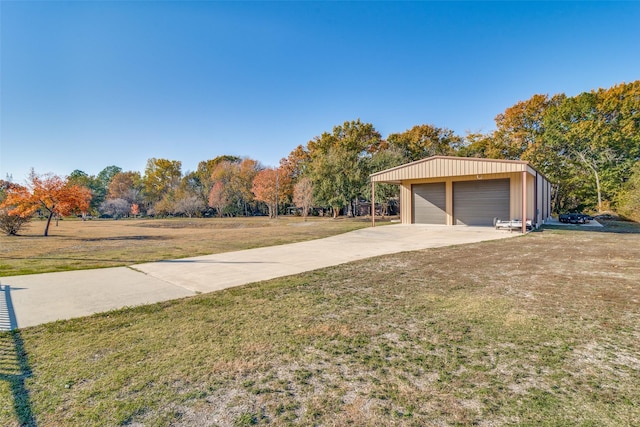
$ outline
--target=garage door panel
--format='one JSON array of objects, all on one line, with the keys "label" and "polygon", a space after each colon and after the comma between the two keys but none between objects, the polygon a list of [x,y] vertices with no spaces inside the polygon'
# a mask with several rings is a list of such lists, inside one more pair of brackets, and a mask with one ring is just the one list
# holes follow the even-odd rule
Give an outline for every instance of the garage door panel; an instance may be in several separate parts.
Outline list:
[{"label": "garage door panel", "polygon": [[420,224],[446,224],[446,200],[445,183],[431,183],[429,184],[418,184],[412,186],[413,210],[413,223]]},{"label": "garage door panel", "polygon": [[489,180],[467,181],[455,182],[453,186],[454,194],[454,216],[458,225],[481,225],[492,226],[495,218],[506,220],[510,219],[510,183],[509,179],[501,179],[499,180]]}]

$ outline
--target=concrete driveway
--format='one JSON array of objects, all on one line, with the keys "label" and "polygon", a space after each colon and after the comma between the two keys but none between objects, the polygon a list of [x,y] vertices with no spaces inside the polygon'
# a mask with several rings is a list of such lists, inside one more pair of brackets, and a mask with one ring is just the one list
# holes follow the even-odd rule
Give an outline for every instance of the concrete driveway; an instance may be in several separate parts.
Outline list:
[{"label": "concrete driveway", "polygon": [[359,230],[327,238],[298,243],[175,260],[171,260],[124,267],[0,278],[0,329],[32,326],[52,321],[77,317],[124,307],[159,302],[214,291],[245,284],[294,274],[380,255],[512,237],[519,235],[486,227],[419,225],[403,225],[397,224]]}]

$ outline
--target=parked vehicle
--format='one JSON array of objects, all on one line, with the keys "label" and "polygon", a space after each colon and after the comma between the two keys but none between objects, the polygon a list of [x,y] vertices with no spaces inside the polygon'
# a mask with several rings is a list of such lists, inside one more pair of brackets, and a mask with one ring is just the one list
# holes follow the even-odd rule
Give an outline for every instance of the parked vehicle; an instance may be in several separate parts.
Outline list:
[{"label": "parked vehicle", "polygon": [[589,222],[594,219],[592,216],[586,214],[580,213],[568,213],[559,215],[559,221],[563,223],[574,224],[584,224]]},{"label": "parked vehicle", "polygon": [[576,214],[583,219],[584,223],[588,223],[595,218],[587,214],[578,213],[580,214]]}]

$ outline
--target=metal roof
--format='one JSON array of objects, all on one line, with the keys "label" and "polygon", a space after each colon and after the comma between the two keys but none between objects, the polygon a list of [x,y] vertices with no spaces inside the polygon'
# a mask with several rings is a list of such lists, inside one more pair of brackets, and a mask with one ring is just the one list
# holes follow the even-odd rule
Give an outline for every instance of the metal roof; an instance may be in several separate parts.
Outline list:
[{"label": "metal roof", "polygon": [[445,156],[434,156],[371,174],[370,178],[372,182],[400,183],[401,181],[417,179],[479,175],[485,175],[502,173],[527,172],[532,175],[540,174],[527,161],[474,158]]}]

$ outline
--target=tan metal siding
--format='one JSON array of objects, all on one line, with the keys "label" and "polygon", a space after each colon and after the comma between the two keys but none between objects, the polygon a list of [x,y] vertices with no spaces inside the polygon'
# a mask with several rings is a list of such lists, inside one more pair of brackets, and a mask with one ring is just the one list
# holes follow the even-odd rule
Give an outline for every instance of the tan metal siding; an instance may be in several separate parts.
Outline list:
[{"label": "tan metal siding", "polygon": [[428,177],[439,177],[441,178],[459,176],[479,175],[503,173],[521,172],[528,169],[528,165],[524,162],[506,161],[498,161],[483,159],[474,159],[439,157],[434,157],[395,168],[371,176],[371,179],[376,182],[387,181],[398,181],[418,179]]},{"label": "tan metal siding", "polygon": [[548,219],[551,213],[551,187],[548,180],[525,162],[446,157],[433,157],[371,175],[371,180],[375,182],[393,182],[400,185],[400,216],[402,224],[410,224],[412,220],[412,197],[411,186],[416,184],[442,182],[446,183],[446,202],[447,224],[453,225],[453,199],[452,190],[454,182],[510,178],[509,203],[510,219],[522,218],[522,178],[523,172],[527,171],[527,213],[526,218],[535,219],[536,205],[539,210],[539,222]]},{"label": "tan metal siding", "polygon": [[404,184],[400,186],[400,215],[402,224],[411,224],[411,214],[412,210],[411,205],[411,184]]},{"label": "tan metal siding", "polygon": [[537,174],[536,179],[537,182],[536,187],[537,192],[536,197],[536,203],[537,207],[536,218],[537,224],[541,224],[545,217],[546,205],[545,207],[544,198],[545,188],[543,176]]},{"label": "tan metal siding", "polygon": [[522,173],[518,173],[513,175],[511,179],[510,190],[510,212],[511,220],[516,219],[521,219],[522,205]]},{"label": "tan metal siding", "polygon": [[[548,181],[542,176],[538,174],[538,184],[536,189],[535,184],[535,176],[527,174],[527,213],[526,217],[531,220],[535,218],[535,197],[537,197],[540,214],[538,218],[540,222],[548,218],[550,206],[550,195],[548,190],[549,186]],[[514,174],[511,181],[511,194],[510,209],[511,219],[522,219],[522,178],[521,174]]]},{"label": "tan metal siding", "polygon": [[551,205],[552,186],[550,182],[548,182],[548,194],[547,198],[548,206],[548,218],[550,218],[552,214]]},{"label": "tan metal siding", "polygon": [[527,211],[526,220],[533,220],[534,216],[535,208],[534,204],[535,190],[535,176],[531,175],[527,175]]}]

